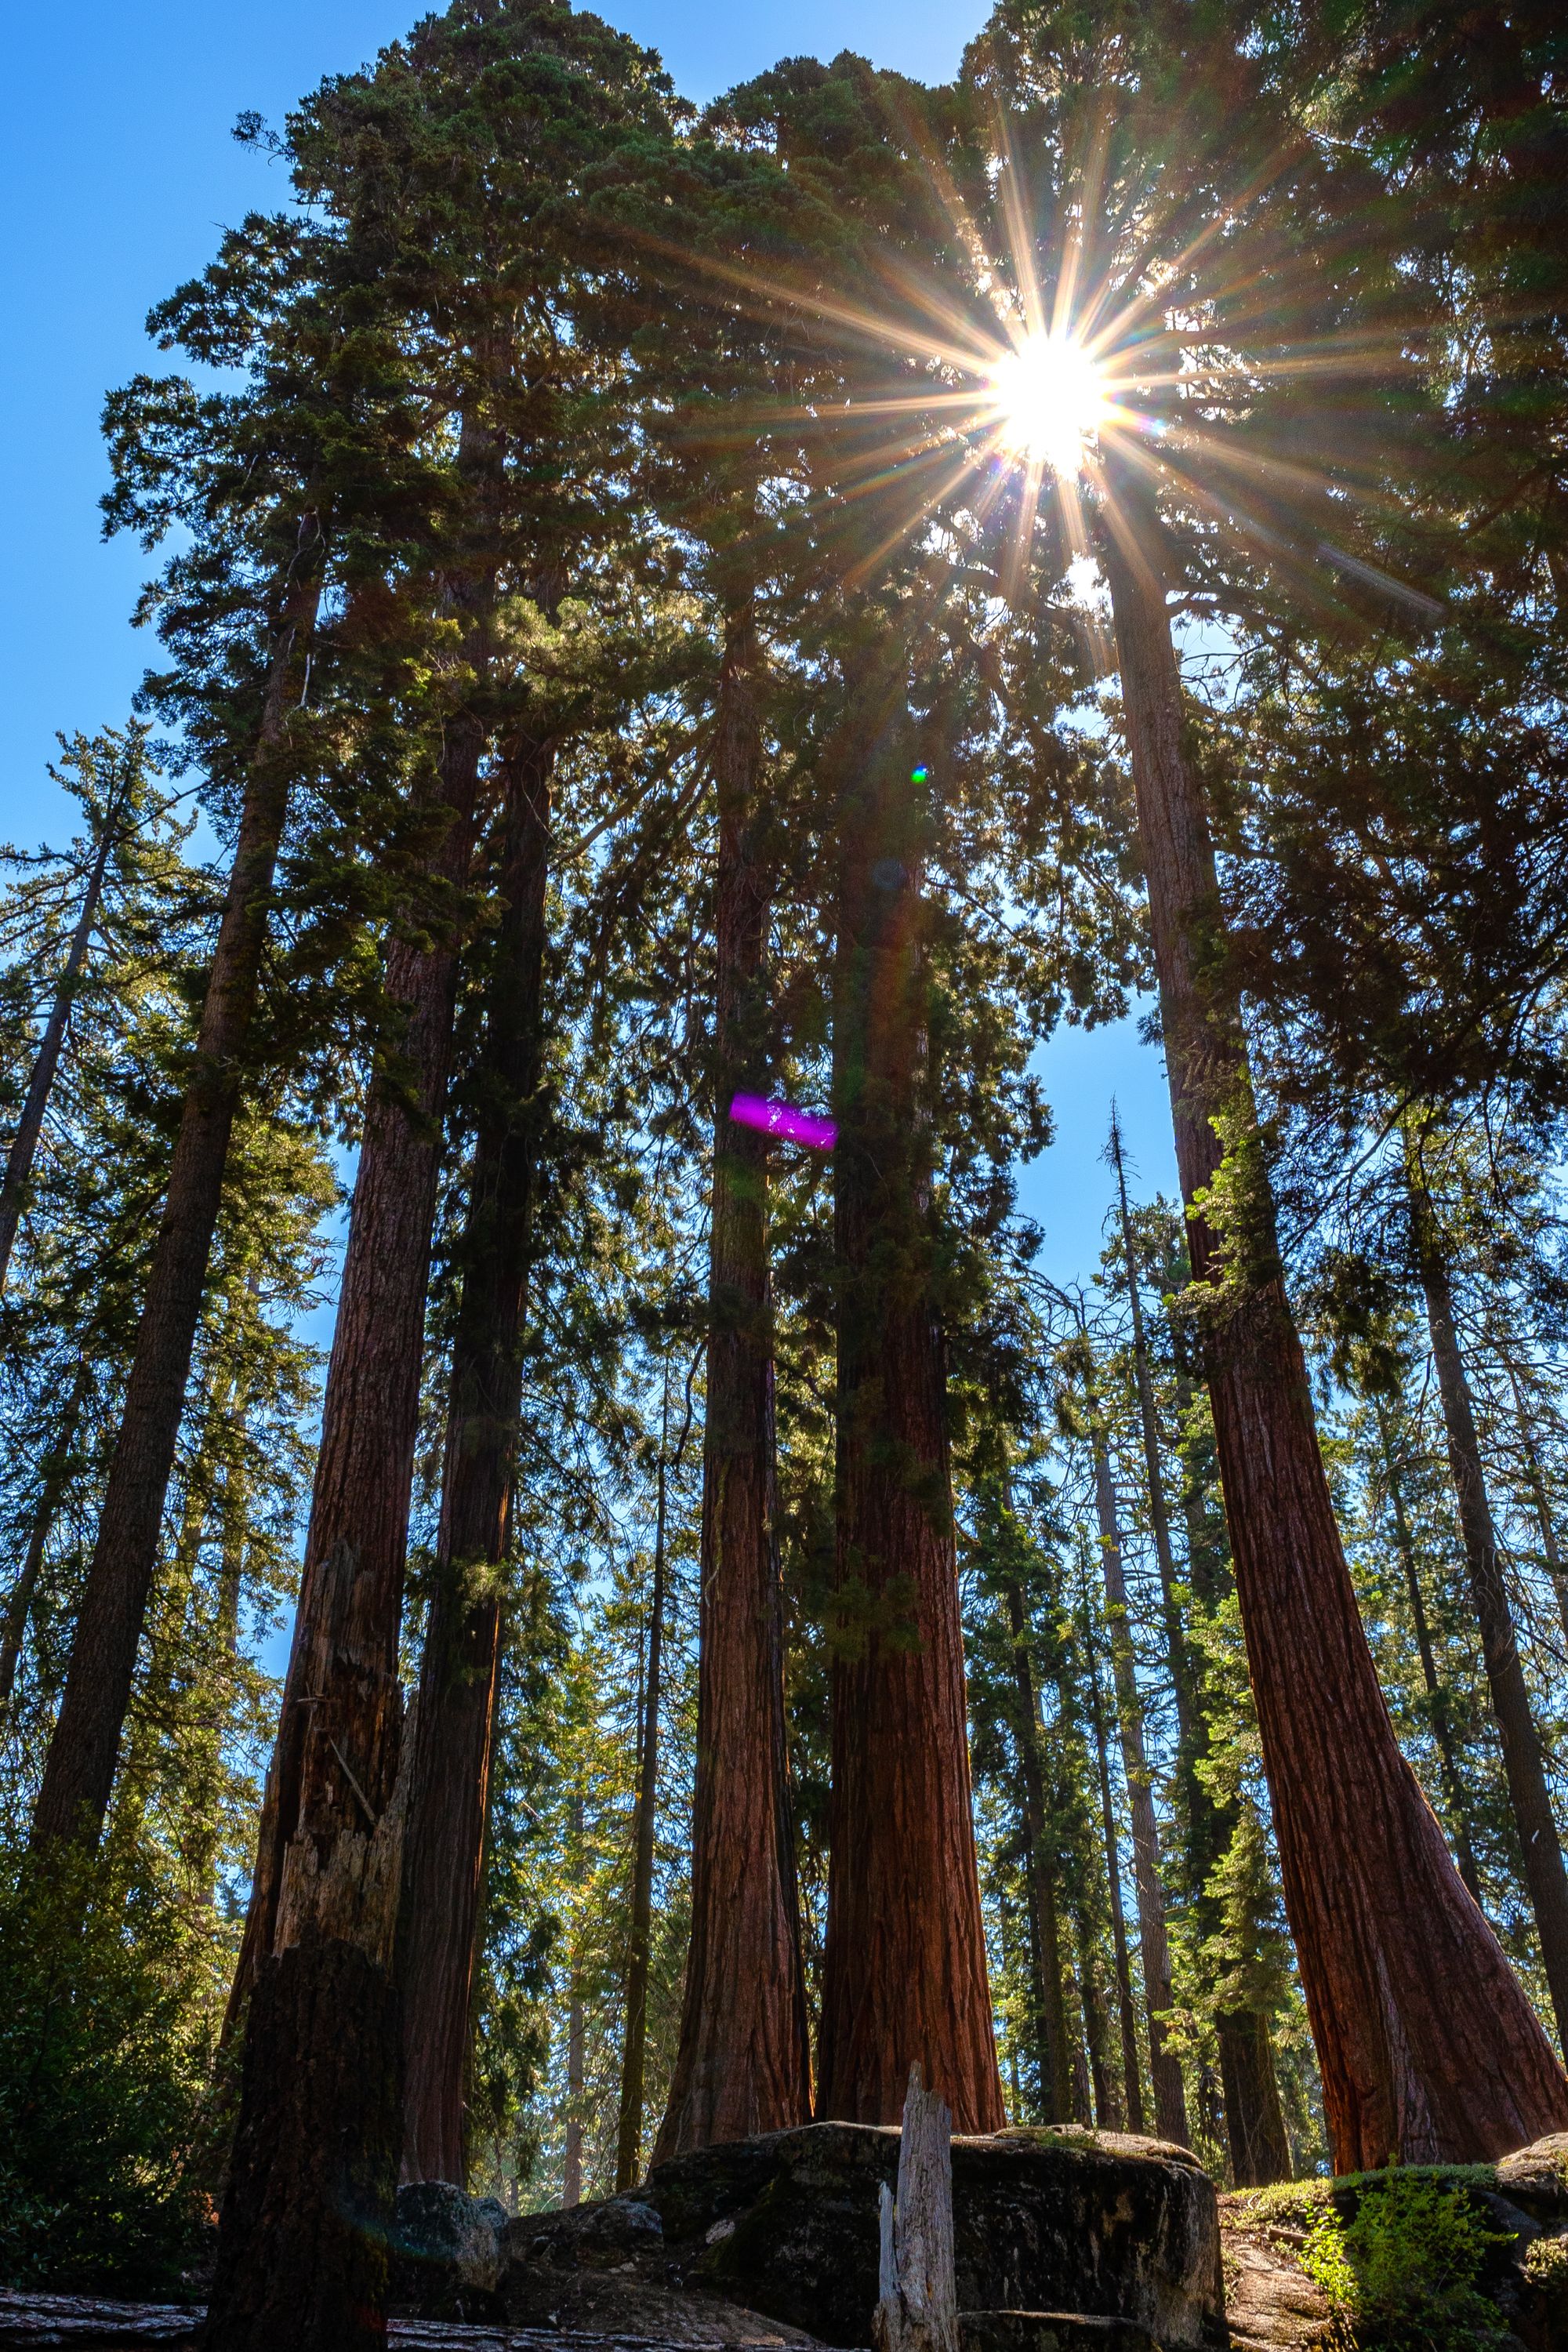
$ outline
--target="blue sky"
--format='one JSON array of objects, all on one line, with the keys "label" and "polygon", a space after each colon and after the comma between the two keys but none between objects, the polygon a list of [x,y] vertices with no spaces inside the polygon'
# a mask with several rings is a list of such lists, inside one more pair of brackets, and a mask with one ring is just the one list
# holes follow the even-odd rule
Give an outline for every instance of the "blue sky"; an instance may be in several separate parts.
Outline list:
[{"label": "blue sky", "polygon": [[[0,835],[26,845],[64,833],[64,807],[45,773],[56,731],[121,720],[151,647],[127,623],[148,560],[131,543],[100,541],[96,503],[106,483],[97,423],[104,390],[159,361],[142,331],[149,306],[207,259],[219,227],[282,196],[277,169],[230,139],[236,115],[251,107],[273,120],[325,73],[353,69],[415,19],[413,0],[82,0],[79,6],[22,10],[9,27],[0,114],[0,189],[10,230],[0,256],[0,314],[9,329],[0,366],[0,499],[6,560],[0,569]],[[679,88],[700,101],[786,55],[853,49],[923,79],[946,79],[985,14],[984,0],[798,0],[786,13],[755,0],[616,0],[605,12],[626,31],[660,50]],[[1142,1192],[1175,1185],[1161,1064],[1128,1024],[1088,1036],[1066,1032],[1046,1049],[1043,1064],[1059,1139],[1024,1179],[1024,1203],[1048,1229],[1044,1265],[1060,1280],[1093,1269],[1109,1181],[1099,1162],[1112,1093],[1119,1097]]]}]

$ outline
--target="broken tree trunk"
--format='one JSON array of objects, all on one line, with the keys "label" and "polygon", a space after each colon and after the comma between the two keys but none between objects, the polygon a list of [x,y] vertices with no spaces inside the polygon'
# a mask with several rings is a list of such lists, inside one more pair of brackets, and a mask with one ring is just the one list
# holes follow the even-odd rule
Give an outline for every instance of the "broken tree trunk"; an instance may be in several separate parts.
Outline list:
[{"label": "broken tree trunk", "polygon": [[953,2233],[950,2113],[942,2100],[923,2089],[921,2066],[911,2066],[902,2118],[896,2200],[884,2182],[880,2190],[879,2301],[871,2321],[874,2352],[959,2352]]}]

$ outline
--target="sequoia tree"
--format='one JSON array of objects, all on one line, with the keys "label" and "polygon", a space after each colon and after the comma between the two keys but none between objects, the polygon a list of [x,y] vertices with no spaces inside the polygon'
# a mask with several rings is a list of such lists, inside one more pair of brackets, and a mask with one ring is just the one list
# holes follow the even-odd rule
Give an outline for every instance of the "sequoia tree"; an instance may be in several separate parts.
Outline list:
[{"label": "sequoia tree", "polygon": [[[1119,468],[1114,519],[1101,538],[1101,559],[1110,585],[1182,1185],[1235,1570],[1290,1918],[1316,2042],[1336,2168],[1342,2171],[1385,2162],[1481,2160],[1568,2124],[1568,2082],[1484,1917],[1460,1880],[1437,1823],[1399,1748],[1366,1643],[1322,1467],[1307,1368],[1279,1268],[1266,1164],[1251,1107],[1244,1036],[1212,946],[1219,903],[1207,819],[1184,746],[1181,691],[1165,601],[1165,555],[1154,502],[1140,479]],[[1466,1981],[1474,1997],[1456,2005],[1439,1988]]]},{"label": "sequoia tree", "polygon": [[932,1298],[931,1131],[922,1100],[926,1018],[921,891],[926,808],[908,709],[904,619],[864,612],[844,696],[848,710],[834,751],[840,858],[834,1023],[835,1220],[838,1314],[837,1535],[829,1904],[824,1973],[817,2113],[868,2123],[897,2119],[912,2062],[966,2132],[999,2130],[1005,2118],[994,2045],[973,1831],[942,1335]]}]

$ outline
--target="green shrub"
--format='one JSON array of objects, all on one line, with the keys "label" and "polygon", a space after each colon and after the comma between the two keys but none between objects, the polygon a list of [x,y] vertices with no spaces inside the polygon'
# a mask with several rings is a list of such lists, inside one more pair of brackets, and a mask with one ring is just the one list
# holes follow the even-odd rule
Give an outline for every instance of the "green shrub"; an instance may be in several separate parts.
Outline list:
[{"label": "green shrub", "polygon": [[112,1863],[68,1850],[56,1855],[0,1857],[0,2275],[10,2284],[148,2294],[176,2293],[209,2210],[191,2157],[199,2141],[211,2061],[212,1970],[210,1948],[157,1893],[127,1882]]},{"label": "green shrub", "polygon": [[1352,2218],[1345,2221],[1331,2203],[1321,2211],[1308,2232],[1302,2264],[1328,2296],[1342,2340],[1362,2352],[1492,2352],[1505,2343],[1509,2332],[1496,2306],[1482,2294],[1479,2284],[1491,2248],[1510,2242],[1488,2227],[1461,2184],[1436,2176],[1394,2169],[1361,2192]]}]

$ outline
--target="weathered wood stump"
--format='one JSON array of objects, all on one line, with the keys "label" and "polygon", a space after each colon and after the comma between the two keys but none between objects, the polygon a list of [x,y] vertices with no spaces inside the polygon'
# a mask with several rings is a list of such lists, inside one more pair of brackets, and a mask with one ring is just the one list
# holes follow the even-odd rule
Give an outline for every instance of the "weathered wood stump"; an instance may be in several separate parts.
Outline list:
[{"label": "weathered wood stump", "polygon": [[871,2320],[874,2352],[958,2352],[958,2322],[954,2265],[950,2111],[939,2097],[925,2091],[919,2063],[911,2067],[902,2119],[896,2197],[884,2181],[879,2189],[879,2298]]}]

